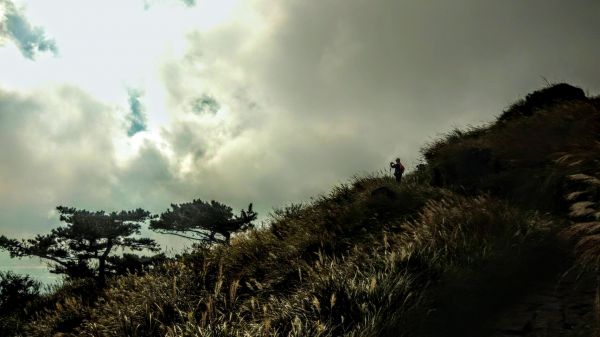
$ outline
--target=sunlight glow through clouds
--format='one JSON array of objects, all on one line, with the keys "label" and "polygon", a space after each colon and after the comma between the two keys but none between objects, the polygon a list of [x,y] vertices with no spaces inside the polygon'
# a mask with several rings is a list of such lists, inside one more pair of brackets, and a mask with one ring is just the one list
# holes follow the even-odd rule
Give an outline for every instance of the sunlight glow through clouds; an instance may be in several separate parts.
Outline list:
[{"label": "sunlight glow through clouds", "polygon": [[[210,30],[233,19],[236,0],[199,1],[195,7],[188,7],[176,1],[150,1],[150,6],[146,10],[142,0],[76,1],[63,0],[43,1],[22,1],[15,1],[15,5],[25,8],[27,17],[37,25],[43,26],[49,36],[56,40],[60,51],[58,57],[44,55],[34,62],[24,59],[14,47],[0,49],[2,60],[0,67],[3,77],[2,86],[8,89],[21,90],[65,84],[75,85],[106,104],[127,107],[127,87],[139,88],[146,93],[144,99],[147,109],[150,130],[155,130],[168,121],[164,97],[164,89],[159,72],[160,66],[169,60],[182,57],[188,46],[188,32]],[[35,74],[35,76],[23,76],[23,74]]]},{"label": "sunlight glow through clouds", "polygon": [[[172,165],[179,166],[179,174],[184,175],[192,170],[191,154],[179,159],[163,139],[164,128],[177,119],[186,118],[201,119],[205,129],[227,127],[227,121],[223,120],[226,111],[200,118],[192,116],[184,117],[178,110],[187,103],[169,104],[168,95],[161,72],[165,64],[180,62],[188,52],[190,33],[201,34],[226,25],[237,24],[242,16],[244,21],[252,20],[256,23],[255,16],[240,13],[241,7],[238,0],[219,0],[199,1],[193,6],[187,6],[178,0],[144,0],[72,1],[68,0],[36,1],[14,0],[15,6],[21,9],[34,25],[43,27],[48,36],[55,40],[59,49],[58,55],[39,54],[34,61],[24,58],[15,46],[0,47],[0,68],[3,78],[0,88],[21,92],[41,89],[46,90],[64,85],[76,86],[107,106],[122,127],[123,133],[114,135],[113,140],[116,164],[120,168],[129,165],[144,144],[151,144],[162,152]],[[127,138],[126,132],[131,124],[128,90],[139,90],[143,92],[142,102],[148,129]],[[224,143],[228,134],[227,130],[212,130],[213,143]],[[200,90],[205,86],[196,81],[188,84],[191,90]]]}]

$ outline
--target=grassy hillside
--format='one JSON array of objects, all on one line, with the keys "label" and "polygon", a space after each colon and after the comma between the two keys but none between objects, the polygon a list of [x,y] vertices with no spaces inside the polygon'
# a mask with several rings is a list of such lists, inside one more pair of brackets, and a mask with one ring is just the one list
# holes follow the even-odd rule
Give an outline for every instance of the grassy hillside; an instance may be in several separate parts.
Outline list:
[{"label": "grassy hillside", "polygon": [[[598,178],[600,100],[583,96],[574,88],[562,85],[536,92],[505,110],[494,123],[464,131],[456,130],[422,150],[426,163],[407,175],[400,186],[389,176],[358,177],[309,203],[274,211],[269,226],[237,235],[230,246],[200,247],[143,275],[132,275],[111,279],[105,289],[98,289],[85,280],[68,282],[51,293],[31,300],[26,311],[2,318],[5,331],[22,336],[436,336],[482,336],[495,334],[494,319],[526,294],[568,270],[580,276],[581,287],[598,266],[600,217],[595,204],[600,196]],[[566,322],[573,336],[591,335],[595,323],[592,292],[582,305],[587,305],[585,313]]]}]

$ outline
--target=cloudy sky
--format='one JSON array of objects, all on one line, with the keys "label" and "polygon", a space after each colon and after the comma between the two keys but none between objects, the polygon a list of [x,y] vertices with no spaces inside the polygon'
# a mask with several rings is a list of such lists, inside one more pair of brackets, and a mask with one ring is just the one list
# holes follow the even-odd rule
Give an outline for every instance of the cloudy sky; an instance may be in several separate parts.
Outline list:
[{"label": "cloudy sky", "polygon": [[[431,1],[427,0],[68,0],[0,0],[0,233],[14,237],[27,237],[58,225],[53,208],[58,205],[110,210],[144,207],[158,213],[173,203],[199,198],[220,200],[239,209],[253,201],[262,215],[277,206],[304,201],[357,174],[385,169],[390,159],[400,156],[411,170],[419,161],[419,147],[452,127],[489,122],[513,101],[549,82],[566,81],[579,86],[594,96],[600,93],[600,2],[592,0]],[[20,267],[30,273],[38,261],[10,261],[5,254],[0,256],[0,270]],[[178,249],[183,242],[160,239],[170,249]]]}]

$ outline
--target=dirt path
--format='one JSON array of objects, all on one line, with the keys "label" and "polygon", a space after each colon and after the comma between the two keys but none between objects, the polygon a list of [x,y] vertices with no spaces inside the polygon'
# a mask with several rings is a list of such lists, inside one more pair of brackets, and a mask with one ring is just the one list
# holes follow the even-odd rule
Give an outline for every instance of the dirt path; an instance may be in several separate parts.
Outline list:
[{"label": "dirt path", "polygon": [[541,337],[591,336],[594,311],[595,286],[592,278],[588,277],[577,280],[575,275],[569,275],[562,277],[555,277],[540,285],[505,310],[491,321],[494,331],[491,337],[529,336]]}]

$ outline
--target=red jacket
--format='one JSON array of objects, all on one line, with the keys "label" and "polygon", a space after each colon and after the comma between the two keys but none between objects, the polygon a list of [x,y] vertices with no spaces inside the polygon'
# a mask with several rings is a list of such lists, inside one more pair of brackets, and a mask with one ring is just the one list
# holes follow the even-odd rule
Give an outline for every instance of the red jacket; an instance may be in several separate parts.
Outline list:
[{"label": "red jacket", "polygon": [[396,176],[400,176],[404,173],[405,169],[403,165],[399,162],[397,164],[392,162],[390,165],[391,165],[391,167],[395,169],[394,174]]}]

